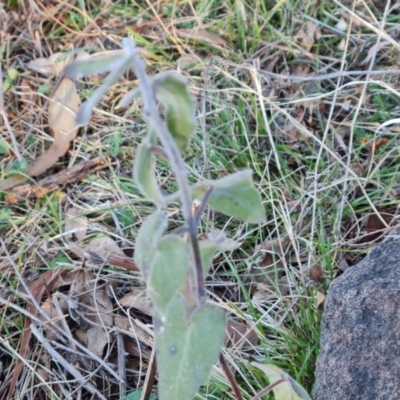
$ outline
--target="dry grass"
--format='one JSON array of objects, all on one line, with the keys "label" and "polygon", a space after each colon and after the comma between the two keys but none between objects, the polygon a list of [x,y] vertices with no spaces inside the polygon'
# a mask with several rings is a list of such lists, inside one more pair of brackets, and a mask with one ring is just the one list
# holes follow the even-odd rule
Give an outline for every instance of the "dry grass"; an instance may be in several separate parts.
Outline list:
[{"label": "dry grass", "polygon": [[[199,128],[185,157],[194,182],[199,175],[217,177],[251,166],[267,211],[268,221],[264,226],[246,226],[209,210],[202,216],[202,234],[217,228],[243,244],[216,259],[207,282],[210,298],[226,309],[231,319],[245,324],[253,337],[245,348],[238,341],[224,351],[247,400],[266,385],[268,380],[247,365],[248,360],[266,361],[279,365],[311,391],[318,346],[321,309],[316,302],[335,276],[358,261],[385,234],[397,226],[399,197],[399,146],[397,136],[400,110],[399,87],[399,7],[368,0],[355,2],[249,1],[167,2],[58,2],[8,2],[0,12],[0,37],[3,79],[11,81],[3,94],[5,107],[0,124],[1,176],[48,150],[52,139],[47,120],[47,104],[55,82],[25,68],[29,60],[82,47],[97,51],[117,48],[121,39],[131,34],[142,47],[150,73],[175,68],[186,77],[197,100]],[[89,126],[82,130],[66,155],[48,172],[47,176],[98,156],[105,157],[108,168],[36,200],[0,195],[0,399],[7,397],[29,320],[34,326],[13,398],[89,398],[90,394],[119,399],[143,386],[151,357],[152,329],[150,316],[135,302],[127,307],[120,302],[124,295],[144,289],[138,275],[100,261],[91,257],[84,262],[75,244],[65,239],[66,212],[72,205],[88,223],[85,243],[101,235],[112,238],[130,259],[139,225],[154,208],[140,195],[131,178],[135,149],[146,129],[138,99],[129,110],[116,110],[119,99],[137,84],[132,73],[116,83],[97,108]],[[229,398],[229,386],[218,365],[198,398],[211,399]],[[97,356],[82,336],[95,325],[109,340]],[[74,277],[46,286],[41,296],[32,292],[41,276],[56,277],[70,269]],[[159,160],[158,175],[166,192],[176,187],[167,165]],[[92,77],[77,87],[84,100],[104,77]],[[48,339],[51,324],[44,310],[52,300],[55,314],[49,315],[58,336]],[[95,319],[100,306],[105,307],[113,323]],[[168,209],[177,225],[181,221],[178,205]],[[85,272],[85,286],[78,291],[76,284]],[[389,70],[391,74],[367,73],[378,70]],[[125,385],[117,380],[122,373],[126,376]],[[14,68],[20,75],[11,79]]]}]

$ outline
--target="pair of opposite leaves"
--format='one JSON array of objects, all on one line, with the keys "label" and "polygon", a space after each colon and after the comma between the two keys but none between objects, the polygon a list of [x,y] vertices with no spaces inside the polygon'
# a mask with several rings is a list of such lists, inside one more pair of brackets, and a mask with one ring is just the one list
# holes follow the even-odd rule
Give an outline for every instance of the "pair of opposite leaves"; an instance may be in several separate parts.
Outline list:
[{"label": "pair of opposite leaves", "polygon": [[[53,133],[54,140],[49,150],[34,160],[30,165],[24,175],[14,175],[9,178],[0,181],[0,190],[6,190],[23,183],[30,177],[38,176],[50,168],[68,151],[70,144],[76,137],[79,127],[75,118],[77,112],[81,104],[74,82],[69,77],[63,77],[60,82],[51,99],[48,108],[48,123]],[[71,61],[72,57],[67,57],[61,53],[56,53],[48,58],[39,58],[28,63],[27,67],[47,76],[58,75],[66,64]],[[82,53],[77,57],[84,57],[88,54]]]}]

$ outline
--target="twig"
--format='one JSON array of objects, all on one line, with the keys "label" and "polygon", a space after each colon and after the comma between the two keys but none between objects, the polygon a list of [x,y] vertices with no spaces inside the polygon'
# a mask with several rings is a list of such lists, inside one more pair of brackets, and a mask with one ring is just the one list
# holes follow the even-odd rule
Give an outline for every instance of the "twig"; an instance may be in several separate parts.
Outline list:
[{"label": "twig", "polygon": [[281,379],[268,386],[261,391],[249,400],[257,400],[261,399],[264,395],[270,392],[273,388],[281,383],[285,382],[285,379],[281,378]]},{"label": "twig", "polygon": [[400,75],[400,70],[383,70],[361,71],[339,71],[321,75],[316,75],[298,76],[281,74],[263,70],[257,70],[260,74],[266,76],[276,78],[289,80],[295,82],[300,82],[319,81],[338,78],[352,76],[356,76],[369,75],[367,76],[376,75]]},{"label": "twig", "polygon": [[26,184],[14,187],[10,192],[13,195],[23,198],[34,198],[32,197],[41,198],[46,194],[68,184],[71,184],[84,179],[88,176],[107,167],[106,160],[102,157],[96,157],[95,159],[79,163],[72,167],[73,168],[63,170],[55,174],[39,180],[37,184]]},{"label": "twig", "polygon": [[157,134],[164,148],[176,178],[180,191],[184,216],[188,226],[188,230],[191,243],[193,249],[196,278],[197,283],[198,299],[200,303],[204,302],[206,293],[199,244],[197,238],[197,223],[191,211],[192,199],[187,176],[187,170],[176,144],[172,138],[165,123],[159,115],[157,105],[151,84],[147,75],[144,62],[138,55],[135,44],[127,39],[123,45],[131,47],[132,54],[134,54],[132,63],[137,77],[140,83],[140,87],[143,99],[144,107],[143,113],[148,119],[151,126]]},{"label": "twig", "polygon": [[230,370],[222,353],[220,353],[219,357],[219,361],[224,372],[234,392],[236,399],[237,400],[243,400],[241,393],[236,381],[233,376]]},{"label": "twig", "polygon": [[150,358],[147,372],[142,391],[140,400],[149,400],[153,386],[155,378],[156,372],[156,361],[155,354],[156,350],[155,346],[153,346],[152,351]]},{"label": "twig", "polygon": [[64,368],[67,371],[81,384],[91,393],[97,396],[102,400],[107,400],[93,385],[89,383],[81,373],[77,370],[63,357],[54,349],[48,341],[43,335],[36,327],[34,324],[30,324],[30,329],[32,333],[37,339],[45,348],[49,353],[53,359],[60,363]]},{"label": "twig", "polygon": [[126,382],[126,363],[125,348],[124,341],[123,337],[121,333],[116,333],[118,353],[118,371],[120,378],[122,378],[119,383],[119,395],[121,400],[126,398],[126,391],[127,387]]}]

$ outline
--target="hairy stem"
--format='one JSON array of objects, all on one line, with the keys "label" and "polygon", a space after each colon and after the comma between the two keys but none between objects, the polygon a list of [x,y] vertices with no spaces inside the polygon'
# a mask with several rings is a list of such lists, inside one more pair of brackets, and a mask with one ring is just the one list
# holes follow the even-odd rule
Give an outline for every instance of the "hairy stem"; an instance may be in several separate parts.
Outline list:
[{"label": "hairy stem", "polygon": [[153,88],[146,73],[145,63],[135,51],[135,46],[132,41],[126,40],[123,45],[131,47],[134,54],[132,62],[134,69],[140,84],[144,105],[143,113],[147,118],[151,126],[157,134],[163,146],[176,178],[180,190],[180,194],[184,216],[188,226],[188,230],[195,261],[195,274],[197,283],[198,297],[200,303],[204,302],[206,293],[199,244],[197,237],[197,220],[192,214],[192,198],[189,185],[186,166],[181,156],[180,152],[169,131],[165,123],[159,114]]}]

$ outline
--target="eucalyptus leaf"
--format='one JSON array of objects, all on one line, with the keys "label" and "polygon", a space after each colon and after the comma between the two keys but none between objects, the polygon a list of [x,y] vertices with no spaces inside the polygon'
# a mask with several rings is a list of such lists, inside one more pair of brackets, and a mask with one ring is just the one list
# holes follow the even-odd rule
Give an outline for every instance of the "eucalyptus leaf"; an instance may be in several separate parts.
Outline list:
[{"label": "eucalyptus leaf", "polygon": [[209,198],[209,204],[218,211],[227,215],[249,223],[263,223],[266,219],[265,210],[262,204],[260,196],[252,181],[252,170],[243,170],[218,180],[209,181],[211,180],[204,181],[204,185],[199,185],[194,188],[193,193],[195,197],[200,198],[204,195],[207,185],[213,188]]},{"label": "eucalyptus leaf", "polygon": [[189,244],[179,237],[170,235],[162,238],[157,247],[157,251],[148,281],[148,285],[154,305],[160,310],[165,310],[172,298],[184,284],[185,278],[189,275],[191,251]]},{"label": "eucalyptus leaf", "polygon": [[195,111],[195,106],[193,98],[188,89],[186,80],[180,75],[172,71],[168,71],[159,74],[153,78],[153,85],[155,89],[157,99],[161,102],[165,109],[166,121],[168,128],[178,147],[183,152],[188,145],[190,138],[194,131],[196,126]]},{"label": "eucalyptus leaf", "polygon": [[134,259],[141,271],[145,279],[147,279],[156,256],[156,251],[160,240],[168,225],[167,214],[163,211],[157,211],[150,215],[144,222],[139,230],[136,242],[135,254]]},{"label": "eucalyptus leaf", "polygon": [[154,319],[155,323],[155,332],[157,352],[157,363],[159,370],[159,400],[192,400],[199,388],[206,380],[214,363],[216,362],[225,337],[225,318],[223,309],[207,304],[200,306],[188,317],[184,300],[178,295],[171,300],[165,315],[156,315]]},{"label": "eucalyptus leaf", "polygon": [[283,379],[284,381],[276,386],[272,389],[276,400],[312,400],[308,394],[303,387],[281,369],[273,365],[261,364],[256,362],[252,362],[251,365],[252,365],[264,372],[271,384]]},{"label": "eucalyptus leaf", "polygon": [[146,138],[136,151],[136,158],[134,166],[134,179],[141,193],[150,200],[154,202],[156,205],[163,206],[165,202],[163,194],[162,194],[155,175],[155,161],[154,156],[150,149],[149,142]]}]

